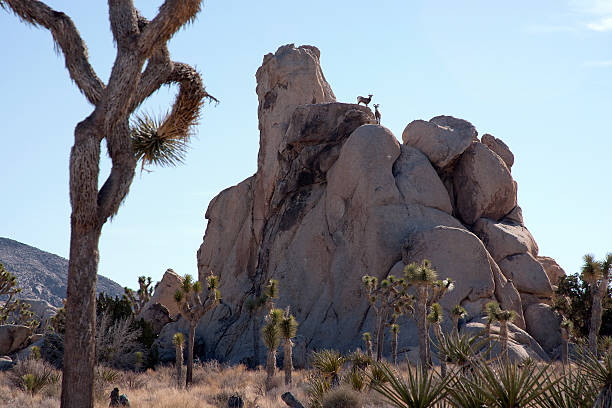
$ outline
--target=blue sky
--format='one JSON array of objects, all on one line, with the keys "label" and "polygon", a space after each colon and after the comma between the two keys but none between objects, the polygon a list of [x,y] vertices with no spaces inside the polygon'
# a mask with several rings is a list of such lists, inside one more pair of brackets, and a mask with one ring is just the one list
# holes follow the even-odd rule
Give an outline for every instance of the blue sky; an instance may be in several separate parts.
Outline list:
[{"label": "blue sky", "polygon": [[[135,286],[137,276],[146,275],[158,280],[169,266],[181,274],[197,274],[196,253],[206,229],[205,212],[211,197],[255,173],[259,143],[255,73],[264,55],[287,43],[316,45],[320,50],[323,70],[339,101],[354,102],[357,95],[372,93],[382,112],[382,121],[398,138],[409,121],[446,114],[470,120],[481,134],[490,133],[505,141],[516,156],[512,174],[518,184],[518,198],[526,223],[540,246],[540,254],[554,257],[569,274],[579,270],[582,255],[590,251],[599,258],[612,249],[612,192],[610,186],[612,139],[609,122],[612,117],[612,0],[464,1],[270,1],[207,0],[197,21],[179,32],[170,43],[172,59],[195,65],[203,76],[208,91],[222,101],[218,106],[207,106],[185,165],[175,168],[155,168],[153,172],[138,174],[118,215],[104,227],[100,245],[100,273],[124,285]],[[88,115],[92,108],[69,79],[62,58],[55,53],[49,32],[26,25],[0,8],[0,34],[4,59],[0,65],[0,192],[0,235],[67,257],[69,244],[68,159],[75,124]],[[91,62],[100,77],[107,80],[115,54],[108,24],[106,2],[47,1],[50,6],[71,15],[88,46]],[[148,101],[144,109],[155,114],[167,110],[177,89],[165,88]],[[152,17],[161,1],[134,1],[147,17]],[[103,158],[103,177],[109,172],[108,158]]]}]

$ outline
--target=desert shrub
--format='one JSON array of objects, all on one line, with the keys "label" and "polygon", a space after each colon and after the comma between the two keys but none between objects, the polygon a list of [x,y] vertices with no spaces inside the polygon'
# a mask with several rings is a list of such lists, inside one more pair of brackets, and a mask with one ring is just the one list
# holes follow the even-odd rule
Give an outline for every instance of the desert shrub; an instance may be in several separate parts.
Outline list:
[{"label": "desert shrub", "polygon": [[321,408],[358,408],[362,406],[362,398],[360,393],[347,386],[341,386],[327,392],[323,397],[321,401]]},{"label": "desert shrub", "polygon": [[113,322],[110,315],[104,314],[101,319],[97,322],[96,343],[95,347],[96,353],[96,360],[100,363],[114,367],[126,369],[134,367],[136,362],[135,353],[141,350],[142,346],[137,342],[140,332],[132,326],[132,318],[120,319]]},{"label": "desert shrub", "polygon": [[35,395],[47,387],[47,386],[59,383],[61,377],[60,373],[56,370],[48,362],[38,359],[19,360],[11,370],[10,376],[14,385],[23,390]]}]

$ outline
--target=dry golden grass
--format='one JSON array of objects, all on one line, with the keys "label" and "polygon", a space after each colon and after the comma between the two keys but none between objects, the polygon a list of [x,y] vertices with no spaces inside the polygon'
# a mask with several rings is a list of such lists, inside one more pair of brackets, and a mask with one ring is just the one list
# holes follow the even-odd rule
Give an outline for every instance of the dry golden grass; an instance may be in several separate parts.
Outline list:
[{"label": "dry golden grass", "polygon": [[[194,368],[194,384],[188,389],[180,389],[176,388],[175,371],[173,366],[159,367],[156,371],[150,370],[143,373],[122,372],[115,381],[107,382],[99,380],[96,385],[96,408],[108,407],[110,391],[115,387],[119,388],[121,393],[127,394],[132,407],[163,408],[206,408],[227,407],[227,399],[233,395],[241,395],[247,407],[274,408],[285,406],[280,397],[283,392],[290,391],[301,401],[306,402],[307,398],[305,391],[307,371],[298,369],[293,376],[294,385],[288,388],[284,386],[282,373],[278,373],[276,379],[277,386],[267,393],[265,391],[265,370],[247,370],[243,365],[225,366],[214,363],[210,363]],[[0,406],[8,408],[59,407],[60,393],[61,389],[60,384],[52,384],[36,395],[32,396],[15,385],[12,381],[8,372],[0,373]]]}]

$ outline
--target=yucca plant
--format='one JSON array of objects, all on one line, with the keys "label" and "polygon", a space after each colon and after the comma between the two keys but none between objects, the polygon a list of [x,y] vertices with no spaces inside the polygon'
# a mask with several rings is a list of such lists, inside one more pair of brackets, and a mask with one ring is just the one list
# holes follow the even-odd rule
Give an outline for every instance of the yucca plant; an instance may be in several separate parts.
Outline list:
[{"label": "yucca plant", "polygon": [[572,321],[564,318],[561,323],[560,326],[562,345],[561,352],[562,362],[565,368],[568,364],[569,344],[570,335],[573,329],[573,325]]},{"label": "yucca plant", "polygon": [[400,329],[400,328],[399,324],[395,323],[390,326],[390,329],[392,333],[392,361],[395,366],[397,364],[398,346],[398,340]]},{"label": "yucca plant", "polygon": [[459,319],[465,318],[467,316],[467,312],[466,309],[459,305],[455,305],[451,310],[451,316],[453,323],[453,330],[458,333],[458,325]]},{"label": "yucca plant", "polygon": [[455,380],[447,386],[447,391],[448,393],[445,400],[452,408],[482,408],[487,406],[485,404],[486,400],[483,390],[483,382],[479,376],[469,376],[467,379],[464,375],[460,375],[455,378]]},{"label": "yucca plant", "polygon": [[492,347],[492,338],[491,327],[497,320],[498,313],[502,310],[501,309],[498,303],[494,301],[491,301],[485,304],[484,309],[486,317],[486,333],[488,340],[489,349],[493,348]]},{"label": "yucca plant", "polygon": [[346,360],[338,351],[334,350],[326,349],[312,353],[312,365],[322,376],[328,380],[332,388],[339,385],[339,374]]},{"label": "yucca plant", "polygon": [[268,350],[268,354],[266,364],[266,390],[270,390],[273,386],[273,382],[276,366],[276,353],[280,344],[281,334],[280,324],[284,316],[284,311],[281,309],[271,309],[266,316],[266,324],[262,330],[262,335],[264,344]]},{"label": "yucca plant", "polygon": [[612,353],[608,353],[603,356],[600,362],[595,355],[588,350],[581,350],[579,358],[575,362],[579,368],[581,373],[586,379],[592,383],[595,389],[596,396],[593,408],[612,408]]},{"label": "yucca plant", "polygon": [[432,371],[431,373],[419,367],[416,368],[408,367],[406,379],[402,377],[393,371],[390,367],[383,363],[377,363],[376,366],[378,370],[383,377],[383,381],[377,381],[370,377],[371,383],[371,388],[382,395],[392,406],[403,408],[423,408],[434,407],[436,404],[444,399],[447,393],[447,386],[454,377],[454,375],[450,375],[445,378],[441,378]]},{"label": "yucca plant", "polygon": [[595,355],[597,354],[597,337],[600,330],[602,319],[602,302],[607,290],[610,279],[610,275],[612,272],[612,253],[608,253],[603,261],[599,262],[595,261],[594,256],[590,254],[584,255],[584,263],[581,272],[581,279],[589,284],[592,296],[591,318],[589,328],[588,342],[590,352]]},{"label": "yucca plant", "polygon": [[177,378],[177,387],[182,389],[183,383],[183,357],[184,339],[184,335],[178,331],[173,337],[173,343],[175,346],[175,354],[176,358],[175,359]]},{"label": "yucca plant", "polygon": [[283,341],[284,359],[285,385],[290,385],[292,381],[292,369],[293,371],[292,356],[293,344],[292,339],[296,336],[297,332],[298,324],[293,315],[290,314],[288,306],[279,324],[280,334]]},{"label": "yucca plant", "polygon": [[407,265],[404,269],[404,279],[411,285],[416,286],[416,301],[415,314],[416,324],[419,335],[419,355],[421,367],[426,370],[429,361],[428,354],[428,342],[427,323],[426,319],[427,313],[427,305],[429,294],[429,289],[437,279],[437,273],[429,261],[425,259],[420,264],[414,263]]},{"label": "yucca plant", "polygon": [[310,375],[306,381],[306,393],[309,399],[309,407],[314,408],[321,408],[321,402],[325,394],[331,389],[331,385],[328,378],[326,378],[316,375]]},{"label": "yucca plant", "polygon": [[274,308],[274,300],[279,296],[279,289],[278,280],[270,279],[259,296],[253,296],[246,301],[246,307],[252,317],[253,325],[253,349],[252,366],[255,367],[259,364],[260,337],[261,317],[260,312],[265,309],[267,313]]},{"label": "yucca plant", "polygon": [[373,361],[372,357],[365,354],[359,349],[358,349],[347,356],[344,360],[351,364],[351,371],[355,371],[364,370],[371,365]]},{"label": "yucca plant", "polygon": [[204,314],[218,305],[221,297],[218,288],[218,279],[211,271],[207,279],[207,292],[204,298],[202,296],[202,285],[200,281],[193,282],[191,275],[185,275],[181,288],[175,292],[174,298],[179,308],[180,313],[189,323],[189,332],[187,362],[186,387],[192,382],[193,364],[193,355],[195,336],[195,329],[200,319]]},{"label": "yucca plant", "polygon": [[489,349],[487,346],[488,340],[478,335],[471,335],[467,333],[461,333],[458,335],[452,332],[447,336],[443,337],[438,344],[439,351],[445,355],[447,359],[461,369],[464,374],[467,373],[480,358],[479,354],[484,348],[484,353],[488,353]]},{"label": "yucca plant", "polygon": [[599,341],[599,349],[602,354],[612,353],[612,336],[602,336]]},{"label": "yucca plant", "polygon": [[413,307],[413,297],[407,294],[407,282],[402,278],[398,278],[393,275],[388,276],[379,282],[378,278],[366,275],[362,277],[362,282],[369,302],[376,315],[376,358],[378,362],[382,358],[385,330],[386,325],[395,323],[398,317],[404,314],[412,313]]},{"label": "yucca plant", "polygon": [[512,322],[517,316],[516,312],[512,310],[501,310],[497,313],[496,318],[499,323],[500,327],[501,351],[501,355],[505,362],[509,362],[508,347],[508,324]]},{"label": "yucca plant", "polygon": [[[429,323],[433,328],[438,344],[442,343],[444,340],[444,335],[441,328],[441,324],[443,320],[443,313],[441,305],[438,303],[434,303],[430,308],[430,313],[426,316]],[[441,373],[442,377],[446,377],[447,372],[446,359],[446,355],[442,351],[441,347],[437,347],[438,349],[438,354],[440,362],[441,369]]]},{"label": "yucca plant", "polygon": [[372,359],[373,357],[372,341],[372,337],[370,332],[364,332],[362,336],[363,340],[365,344],[366,352],[369,358]]},{"label": "yucca plant", "polygon": [[593,384],[580,374],[579,370],[575,370],[568,366],[558,378],[558,382],[538,398],[537,404],[538,408],[592,408],[595,400],[596,392]]},{"label": "yucca plant", "polygon": [[505,361],[498,364],[492,364],[481,362],[475,365],[475,375],[479,377],[478,381],[469,378],[465,380],[473,387],[479,387],[486,402],[484,406],[492,408],[513,408],[534,406],[538,399],[557,383],[560,379],[552,379],[548,372],[550,366],[546,365],[539,367],[534,364],[521,365]]}]

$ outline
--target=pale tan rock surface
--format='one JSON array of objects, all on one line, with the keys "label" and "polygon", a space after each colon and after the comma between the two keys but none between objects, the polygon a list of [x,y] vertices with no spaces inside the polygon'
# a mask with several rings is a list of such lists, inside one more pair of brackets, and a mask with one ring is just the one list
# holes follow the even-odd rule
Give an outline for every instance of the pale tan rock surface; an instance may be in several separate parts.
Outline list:
[{"label": "pale tan rock surface", "polygon": [[[362,289],[362,276],[368,274],[381,278],[393,273],[401,276],[404,264],[428,257],[441,276],[455,278],[456,288],[441,300],[447,310],[460,303],[470,311],[469,321],[480,318],[484,304],[493,299],[518,313],[517,325],[525,327],[519,282],[532,280],[533,271],[524,273],[510,264],[503,273],[480,239],[458,219],[460,201],[473,218],[490,217],[496,223],[512,212],[515,218],[502,221],[517,226],[516,186],[503,160],[478,141],[476,129],[468,122],[445,115],[409,127],[407,140],[419,141],[402,145],[387,128],[375,124],[370,109],[352,104],[337,103],[319,67],[319,52],[313,47],[296,47],[290,44],[265,57],[258,74],[260,145],[257,174],[223,191],[212,200],[206,213],[209,225],[197,255],[200,280],[205,278],[211,270],[220,277],[221,304],[201,319],[196,331],[199,357],[252,363],[255,339],[260,337],[262,313],[251,313],[248,300],[258,297],[269,278],[279,279],[280,297],[274,301],[277,308],[289,306],[300,324],[295,349],[295,365],[303,364],[311,350],[331,347],[345,352],[361,345],[361,333],[374,330],[374,316]],[[404,316],[398,322],[401,327],[400,349],[413,350],[418,342],[413,320]],[[180,320],[166,325],[160,333],[160,348],[172,359],[171,335],[186,328]],[[539,354],[529,344],[539,345],[528,336],[519,341],[526,355]],[[257,360],[263,363],[266,351],[261,343]],[[474,185],[482,183],[487,188],[476,190]]]},{"label": "pale tan rock surface", "polygon": [[530,305],[526,308],[524,313],[527,330],[542,347],[546,352],[551,353],[561,344],[561,337],[560,324],[562,320],[561,316],[553,311],[551,306],[541,303],[535,303]]},{"label": "pale tan rock surface", "polygon": [[528,229],[522,225],[510,221],[504,220],[498,222],[485,218],[480,218],[472,227],[472,231],[478,236],[485,245],[487,249],[497,263],[508,256],[525,253],[529,253],[533,256],[537,256],[538,252],[538,246]]},{"label": "pale tan rock surface", "polygon": [[472,143],[459,158],[453,173],[454,190],[456,197],[456,209],[460,217],[466,224],[471,225],[480,218],[489,218],[496,221],[502,218],[516,206],[516,186],[505,163],[487,147],[481,143]]},{"label": "pale tan rock surface", "polygon": [[506,257],[498,263],[499,267],[507,279],[512,279],[514,284],[519,292],[540,296],[552,297],[552,287],[548,277],[545,272],[542,266],[531,254],[525,253],[526,254],[513,255]]},{"label": "pale tan rock surface", "polygon": [[489,134],[484,134],[481,139],[482,143],[486,145],[491,150],[495,153],[502,158],[509,170],[510,170],[514,163],[514,156],[507,145],[500,139],[493,136]]},{"label": "pale tan rock surface", "polygon": [[407,125],[402,134],[402,140],[404,144],[418,149],[426,155],[433,165],[441,169],[452,165],[457,158],[471,145],[475,137],[474,133],[466,130],[466,126],[462,123],[458,130],[456,130],[448,125],[452,123],[456,125],[456,121],[452,121],[441,120],[442,125],[434,123],[432,121],[416,120]]},{"label": "pale tan rock surface", "polygon": [[7,355],[24,348],[28,344],[30,335],[32,334],[30,328],[26,326],[14,325],[8,324],[10,325],[0,325],[0,355]]},{"label": "pale tan rock surface", "polygon": [[552,285],[557,285],[562,277],[566,276],[565,272],[560,266],[553,258],[544,256],[537,256],[536,258],[542,265]]},{"label": "pale tan rock surface", "polygon": [[153,308],[156,303],[163,305],[168,310],[170,317],[175,317],[179,314],[179,310],[175,300],[174,301],[174,296],[177,290],[182,286],[183,278],[171,269],[168,269],[164,274],[161,281],[156,286],[150,300],[145,305],[140,313],[141,316],[149,315],[148,309]]}]

